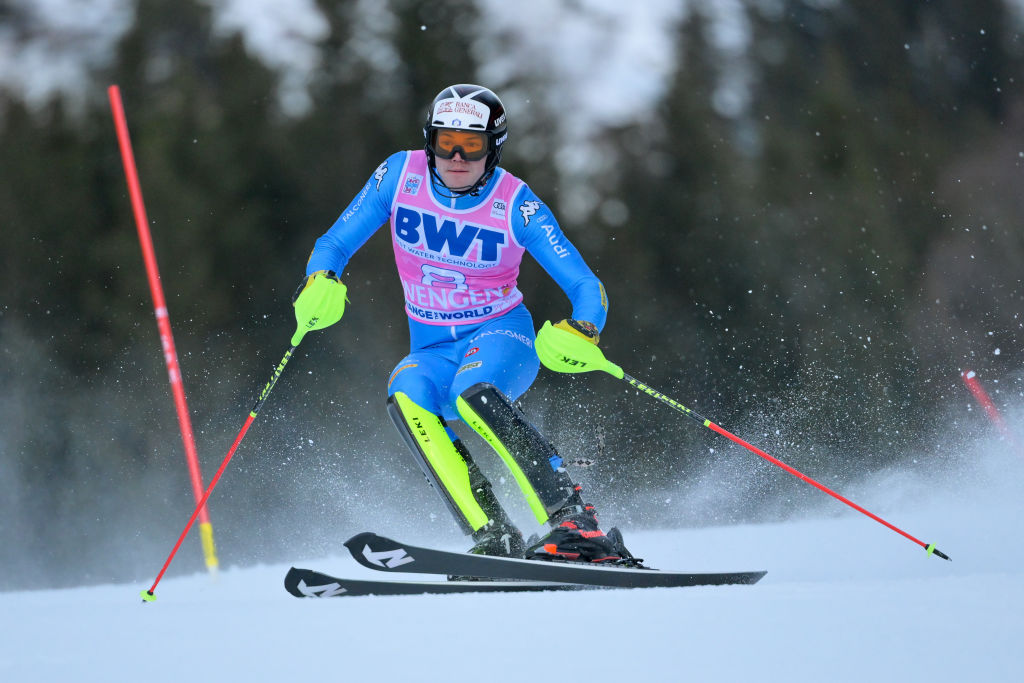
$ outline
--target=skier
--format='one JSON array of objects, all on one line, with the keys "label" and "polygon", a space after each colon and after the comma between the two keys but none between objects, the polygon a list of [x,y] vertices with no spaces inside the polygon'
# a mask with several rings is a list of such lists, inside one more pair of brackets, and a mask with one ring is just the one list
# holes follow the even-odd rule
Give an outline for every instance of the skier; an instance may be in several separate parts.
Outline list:
[{"label": "skier", "polygon": [[[551,211],[524,182],[498,166],[507,137],[506,111],[498,97],[486,87],[459,83],[445,88],[432,100],[423,129],[425,149],[397,152],[383,162],[329,230],[316,241],[294,303],[297,321],[319,320],[308,329],[321,329],[341,319],[348,291],[338,278],[351,257],[384,222],[390,223],[397,270],[403,286],[410,333],[410,353],[397,364],[387,382],[387,410],[430,484],[440,493],[463,530],[473,538],[472,553],[541,559],[611,562],[631,558],[616,529],[602,532],[593,507],[585,502],[556,451],[513,402],[529,388],[539,371],[539,356],[554,369],[573,365],[589,345],[596,345],[607,316],[607,300],[603,286],[561,230]],[[496,450],[520,488],[539,523],[551,525],[550,533],[528,546],[499,503],[488,480],[448,422],[462,420]],[[528,250],[569,297],[573,315],[555,324],[546,323],[535,336],[532,318],[516,285],[521,258]]]}]

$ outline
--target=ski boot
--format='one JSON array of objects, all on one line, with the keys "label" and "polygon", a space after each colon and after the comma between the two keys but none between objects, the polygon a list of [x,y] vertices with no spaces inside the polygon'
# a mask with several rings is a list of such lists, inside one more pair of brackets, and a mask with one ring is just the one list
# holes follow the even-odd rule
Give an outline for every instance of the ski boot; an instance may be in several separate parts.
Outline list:
[{"label": "ski boot", "polygon": [[[492,519],[483,527],[472,533],[472,537],[476,544],[467,553],[518,558],[523,558],[525,546],[522,533],[508,521],[500,522]],[[484,577],[457,575],[447,575],[447,581],[490,581],[495,579]]]},{"label": "ski boot", "polygon": [[625,547],[621,531],[616,527],[611,527],[607,533],[608,538],[614,546],[620,559],[616,564],[629,567],[642,568],[648,568],[643,565],[643,559],[635,556]]},{"label": "ski boot", "polygon": [[615,528],[613,536],[601,530],[593,506],[583,503],[576,493],[567,505],[553,514],[549,520],[554,528],[545,536],[529,546],[525,553],[525,559],[546,560],[562,560],[601,563],[617,563],[633,557],[622,543],[621,533]]},{"label": "ski boot", "polygon": [[474,554],[522,558],[525,546],[522,533],[508,522],[502,523],[492,519],[483,527],[471,534],[475,544],[468,552]]}]

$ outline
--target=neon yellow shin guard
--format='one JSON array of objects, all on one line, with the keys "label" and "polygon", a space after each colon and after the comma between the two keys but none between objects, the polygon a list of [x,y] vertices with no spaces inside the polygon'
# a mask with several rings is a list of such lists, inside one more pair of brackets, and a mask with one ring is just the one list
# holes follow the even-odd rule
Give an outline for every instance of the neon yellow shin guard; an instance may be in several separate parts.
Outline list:
[{"label": "neon yellow shin guard", "polygon": [[431,485],[441,494],[462,528],[467,534],[477,530],[487,524],[488,516],[474,496],[468,464],[448,435],[444,421],[436,414],[419,406],[402,392],[396,392],[388,401],[388,411]]},{"label": "neon yellow shin guard", "polygon": [[496,387],[487,383],[479,383],[468,389],[457,399],[456,405],[462,419],[490,444],[502,459],[523,493],[532,512],[539,523],[544,524],[552,514],[566,504],[574,490],[574,484],[564,469],[554,470],[551,464],[553,458],[558,459],[556,451]]}]

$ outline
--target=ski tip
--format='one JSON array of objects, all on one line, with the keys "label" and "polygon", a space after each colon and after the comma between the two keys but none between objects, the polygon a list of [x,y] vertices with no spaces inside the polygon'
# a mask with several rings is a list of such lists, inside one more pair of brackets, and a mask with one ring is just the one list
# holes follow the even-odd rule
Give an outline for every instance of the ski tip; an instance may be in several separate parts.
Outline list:
[{"label": "ski tip", "polygon": [[948,561],[951,561],[951,558],[935,547],[934,543],[926,545],[927,554],[931,555],[935,555],[939,557]]},{"label": "ski tip", "polygon": [[303,593],[298,589],[298,584],[300,580],[302,570],[300,570],[295,567],[290,567],[284,578],[284,586],[286,591],[296,597],[305,597]]},{"label": "ski tip", "polygon": [[351,537],[351,538],[344,542],[344,546],[352,550],[357,550],[371,541],[378,541],[384,538],[373,532],[361,532]]},{"label": "ski tip", "polygon": [[144,603],[151,603],[156,601],[156,597],[152,590],[144,590],[139,593]]}]

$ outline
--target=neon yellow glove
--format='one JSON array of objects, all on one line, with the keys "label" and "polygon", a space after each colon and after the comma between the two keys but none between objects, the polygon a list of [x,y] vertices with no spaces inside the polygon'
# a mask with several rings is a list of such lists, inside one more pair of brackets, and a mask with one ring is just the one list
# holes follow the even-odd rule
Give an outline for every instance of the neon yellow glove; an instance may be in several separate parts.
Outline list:
[{"label": "neon yellow glove", "polygon": [[553,325],[550,321],[545,322],[537,334],[535,348],[538,356],[544,366],[553,371],[565,373],[580,373],[606,369],[608,364],[598,346],[599,336],[596,326],[586,321],[567,319]]},{"label": "neon yellow glove", "polygon": [[333,271],[317,271],[303,279],[293,298],[297,328],[290,341],[293,346],[298,345],[307,332],[328,327],[339,321],[343,315],[345,309],[347,288]]}]

